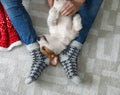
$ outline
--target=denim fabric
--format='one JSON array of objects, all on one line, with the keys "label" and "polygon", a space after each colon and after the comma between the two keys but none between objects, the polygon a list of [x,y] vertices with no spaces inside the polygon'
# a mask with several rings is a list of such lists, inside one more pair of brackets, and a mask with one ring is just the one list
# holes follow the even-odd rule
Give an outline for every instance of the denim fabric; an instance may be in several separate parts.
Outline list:
[{"label": "denim fabric", "polygon": [[84,43],[87,37],[89,31],[95,19],[100,7],[103,0],[85,0],[87,1],[83,4],[78,12],[81,16],[82,20],[82,23],[83,27],[80,31],[79,35],[75,40],[81,43],[82,45]]},{"label": "denim fabric", "polygon": [[22,4],[22,0],[0,0],[0,1],[6,10],[8,14],[13,25],[17,31],[20,37],[20,38],[26,45],[36,42],[37,36],[32,24],[31,18],[30,17]]},{"label": "denim fabric", "polygon": [[[29,15],[28,14],[25,9],[23,5],[22,4],[22,0],[0,0],[7,12],[13,25],[17,31],[21,39],[24,43],[28,45],[29,44],[36,42],[37,37],[36,34],[36,33],[33,27],[32,22]],[[79,35],[75,40],[83,44],[85,41],[87,37],[89,31],[94,21],[94,19],[95,19],[101,4],[103,0],[85,0],[87,1],[83,4],[78,12],[81,15],[82,19],[82,23],[83,27],[79,34]]]}]

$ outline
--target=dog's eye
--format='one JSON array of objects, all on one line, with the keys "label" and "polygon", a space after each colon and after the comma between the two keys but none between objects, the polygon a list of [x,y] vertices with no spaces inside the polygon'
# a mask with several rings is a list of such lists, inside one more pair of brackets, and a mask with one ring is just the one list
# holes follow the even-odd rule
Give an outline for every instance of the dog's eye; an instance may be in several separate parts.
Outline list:
[{"label": "dog's eye", "polygon": [[44,40],[47,42],[48,42],[45,36],[43,36]]}]

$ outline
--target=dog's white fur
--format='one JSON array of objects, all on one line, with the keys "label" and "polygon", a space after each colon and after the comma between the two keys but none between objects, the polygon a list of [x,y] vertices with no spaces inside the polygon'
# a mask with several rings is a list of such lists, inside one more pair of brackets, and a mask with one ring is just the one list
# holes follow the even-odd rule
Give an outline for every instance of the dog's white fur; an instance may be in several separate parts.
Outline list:
[{"label": "dog's white fur", "polygon": [[49,33],[51,34],[46,34],[44,35],[47,40],[47,42],[42,36],[40,40],[41,41],[38,41],[40,45],[41,50],[43,46],[45,46],[49,48],[51,50],[57,54],[59,54],[62,50],[66,48],[66,47],[77,35],[82,27],[81,20],[81,18],[79,14],[77,14],[74,16],[63,16],[60,14],[60,10],[67,0],[54,0],[54,4],[52,8],[49,11],[49,15],[47,21],[49,29]]}]

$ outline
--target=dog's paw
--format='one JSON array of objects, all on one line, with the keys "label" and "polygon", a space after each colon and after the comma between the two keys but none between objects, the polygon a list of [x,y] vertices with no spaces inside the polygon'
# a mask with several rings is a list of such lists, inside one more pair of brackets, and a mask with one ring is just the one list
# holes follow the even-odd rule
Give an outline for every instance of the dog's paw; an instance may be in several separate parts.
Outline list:
[{"label": "dog's paw", "polygon": [[56,25],[57,24],[57,20],[50,19],[49,18],[47,22],[49,26]]},{"label": "dog's paw", "polygon": [[82,27],[81,18],[79,14],[76,14],[73,18],[73,27],[75,31],[80,31]]},{"label": "dog's paw", "polygon": [[49,14],[51,17],[51,18],[56,19],[57,19],[59,15],[57,14],[59,14],[58,10],[54,7],[50,9]]},{"label": "dog's paw", "polygon": [[48,21],[48,25],[56,25],[57,23],[57,21],[59,17],[59,13],[56,8],[54,8],[54,7],[50,9],[48,18],[47,23]]}]

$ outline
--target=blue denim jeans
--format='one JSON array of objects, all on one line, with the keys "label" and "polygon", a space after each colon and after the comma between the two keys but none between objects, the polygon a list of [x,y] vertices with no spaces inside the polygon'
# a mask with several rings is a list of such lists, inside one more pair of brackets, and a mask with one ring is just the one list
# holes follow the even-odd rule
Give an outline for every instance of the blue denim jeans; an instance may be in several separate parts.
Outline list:
[{"label": "blue denim jeans", "polygon": [[36,42],[37,37],[34,27],[33,29],[33,25],[31,19],[29,15],[25,9],[22,3],[22,0],[0,0],[0,1],[4,7],[7,12],[12,23],[18,33],[20,38],[26,45],[31,44]]},{"label": "blue denim jeans", "polygon": [[[29,15],[22,4],[22,0],[0,0],[7,12],[13,25],[17,31],[21,39],[26,45],[36,42],[37,36],[35,31],[33,27],[31,19]],[[83,4],[78,12],[81,15],[82,19],[82,23],[83,27],[79,34],[79,35],[75,40],[83,44],[85,41],[87,37],[89,31],[95,18],[97,14],[101,4],[103,0],[85,0],[87,1]]]},{"label": "blue denim jeans", "polygon": [[89,31],[95,19],[101,5],[103,0],[85,0],[87,1],[83,4],[78,12],[81,16],[82,20],[82,23],[83,27],[80,32],[79,35],[75,40],[81,43],[82,45],[84,43],[87,37]]}]

